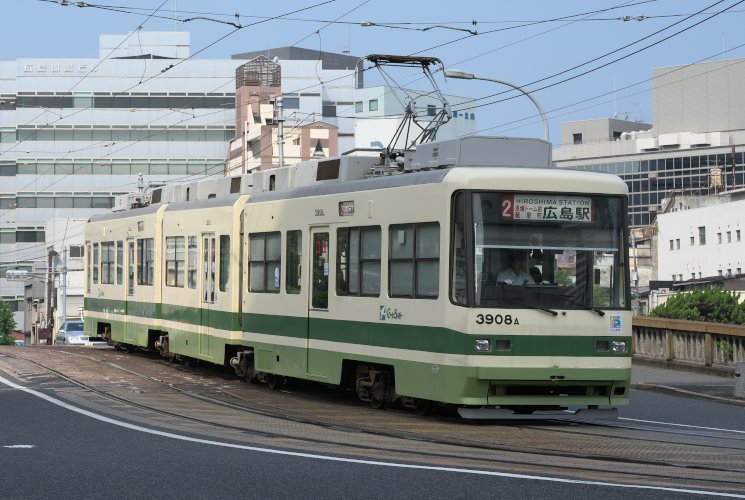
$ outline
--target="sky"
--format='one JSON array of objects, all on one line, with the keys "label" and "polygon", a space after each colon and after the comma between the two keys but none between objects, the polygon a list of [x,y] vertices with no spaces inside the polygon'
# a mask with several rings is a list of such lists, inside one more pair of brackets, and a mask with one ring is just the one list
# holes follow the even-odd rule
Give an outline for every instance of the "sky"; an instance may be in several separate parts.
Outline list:
[{"label": "sky", "polygon": [[[147,31],[189,31],[194,58],[228,58],[233,54],[275,47],[295,46],[316,50],[348,53],[361,57],[370,54],[420,55],[439,58],[447,69],[460,69],[480,77],[502,80],[527,90],[542,107],[548,118],[552,143],[560,144],[562,122],[611,117],[653,123],[651,99],[652,69],[713,60],[726,60],[745,57],[745,0],[577,0],[571,1],[543,0],[512,2],[501,0],[462,0],[454,2],[367,0],[289,0],[268,3],[220,0],[97,0],[79,8],[73,0],[65,7],[57,0],[4,0],[2,11],[5,21],[0,32],[0,61],[22,58],[98,58],[99,34],[125,34],[138,28]],[[477,115],[478,134],[543,137],[543,126],[533,102],[504,84],[486,81],[446,79],[439,72],[435,78],[442,92],[474,99],[467,107]],[[400,85],[430,90],[417,69],[397,68],[389,72]],[[365,76],[366,87],[384,83],[373,69]]]}]

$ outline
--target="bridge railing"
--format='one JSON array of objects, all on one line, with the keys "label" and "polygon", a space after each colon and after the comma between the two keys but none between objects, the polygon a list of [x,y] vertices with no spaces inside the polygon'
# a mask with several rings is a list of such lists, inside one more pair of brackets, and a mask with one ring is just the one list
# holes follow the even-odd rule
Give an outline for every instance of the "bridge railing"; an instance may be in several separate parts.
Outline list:
[{"label": "bridge railing", "polygon": [[745,326],[716,323],[635,316],[632,321],[633,353],[634,357],[667,363],[708,367],[734,373],[735,363],[745,361]]}]

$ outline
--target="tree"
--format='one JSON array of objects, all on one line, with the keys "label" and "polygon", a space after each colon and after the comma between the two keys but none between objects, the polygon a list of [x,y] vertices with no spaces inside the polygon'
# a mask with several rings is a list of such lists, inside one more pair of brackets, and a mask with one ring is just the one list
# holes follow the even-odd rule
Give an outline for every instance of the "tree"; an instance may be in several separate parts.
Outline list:
[{"label": "tree", "polygon": [[12,310],[6,302],[0,299],[0,345],[15,345],[15,341],[10,334],[15,328],[16,324]]},{"label": "tree", "polygon": [[674,319],[693,320],[733,324],[745,324],[745,307],[738,302],[738,293],[711,287],[704,289],[699,289],[689,292],[677,293],[663,304],[657,307],[649,313],[650,316]]}]

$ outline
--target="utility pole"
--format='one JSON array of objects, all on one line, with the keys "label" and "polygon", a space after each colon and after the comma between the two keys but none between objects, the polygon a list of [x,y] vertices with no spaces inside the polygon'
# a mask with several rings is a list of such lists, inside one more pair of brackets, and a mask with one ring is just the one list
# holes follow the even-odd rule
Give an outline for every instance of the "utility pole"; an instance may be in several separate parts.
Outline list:
[{"label": "utility pole", "polygon": [[[53,306],[52,301],[53,279],[53,264],[54,258],[57,254],[52,247],[48,247],[46,278],[46,318],[47,326],[50,330],[50,338],[54,338],[54,331],[57,327],[57,325],[53,323]],[[38,343],[38,338],[36,340]]]},{"label": "utility pole", "polygon": [[635,234],[635,229],[630,229],[631,237],[634,261],[632,276],[632,304],[631,302],[632,310],[632,315],[639,315],[640,311],[639,312],[638,282],[639,280],[638,275],[638,271],[637,260],[638,262],[637,250]]},{"label": "utility pole", "polygon": [[61,326],[65,325],[66,321],[67,287],[67,247],[63,247],[62,280],[61,284],[62,290],[62,311]]},{"label": "utility pole", "polygon": [[278,152],[279,168],[284,167],[284,137],[283,124],[284,120],[283,113],[283,97],[279,94],[275,99],[275,119],[278,125]]}]

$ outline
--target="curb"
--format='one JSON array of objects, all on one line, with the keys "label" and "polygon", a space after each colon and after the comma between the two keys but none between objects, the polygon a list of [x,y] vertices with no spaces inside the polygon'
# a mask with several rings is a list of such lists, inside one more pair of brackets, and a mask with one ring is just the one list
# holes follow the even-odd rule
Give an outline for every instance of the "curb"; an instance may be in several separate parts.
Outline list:
[{"label": "curb", "polygon": [[632,389],[643,390],[662,393],[665,394],[690,397],[710,400],[718,402],[732,405],[745,407],[745,399],[728,398],[701,393],[664,385],[644,382],[630,384]]}]

